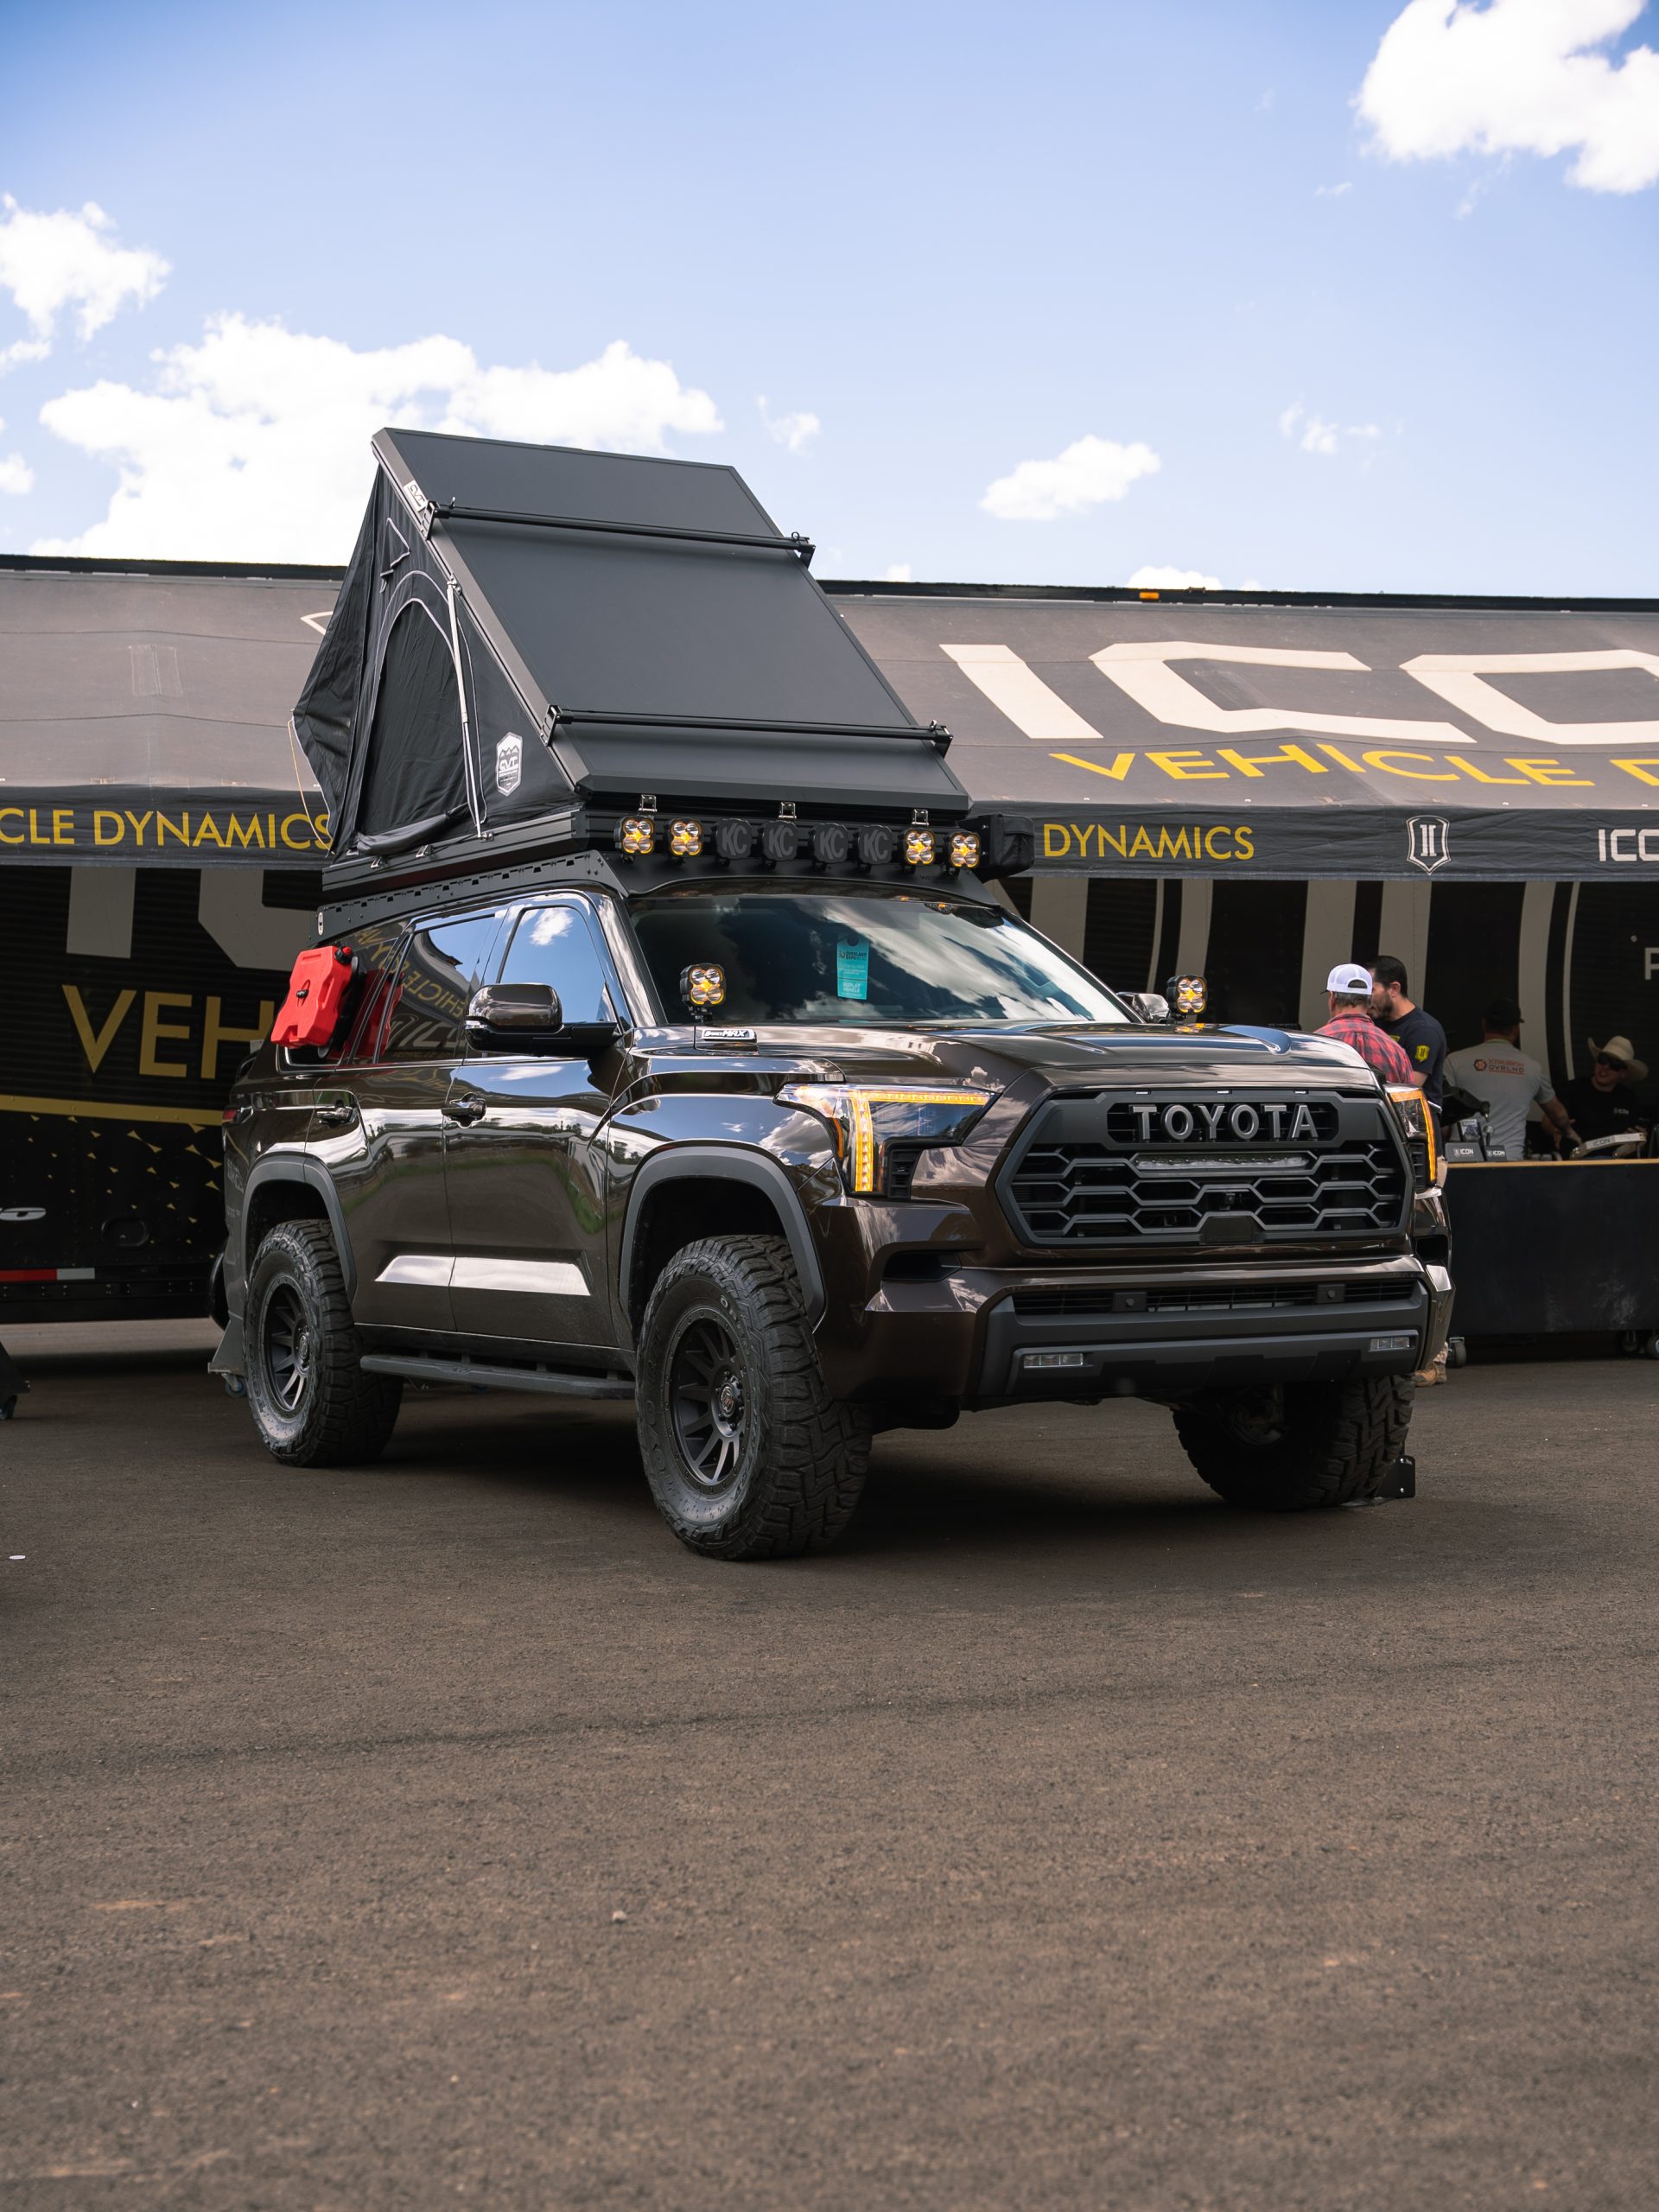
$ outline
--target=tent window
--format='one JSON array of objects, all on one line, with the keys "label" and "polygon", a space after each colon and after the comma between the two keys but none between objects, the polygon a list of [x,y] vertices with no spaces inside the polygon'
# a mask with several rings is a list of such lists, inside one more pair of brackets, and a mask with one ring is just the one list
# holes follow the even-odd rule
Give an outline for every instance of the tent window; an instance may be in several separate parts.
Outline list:
[{"label": "tent window", "polygon": [[356,827],[365,833],[387,832],[438,816],[465,812],[466,791],[462,728],[454,664],[448,638],[423,607],[411,605],[397,619],[387,640]]}]

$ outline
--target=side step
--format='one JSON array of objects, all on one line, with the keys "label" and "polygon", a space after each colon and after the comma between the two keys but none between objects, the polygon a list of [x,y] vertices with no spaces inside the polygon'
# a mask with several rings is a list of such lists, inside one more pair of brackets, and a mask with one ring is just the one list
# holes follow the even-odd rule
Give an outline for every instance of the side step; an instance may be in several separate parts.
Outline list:
[{"label": "side step", "polygon": [[635,1394],[632,1379],[623,1376],[595,1376],[539,1367],[527,1368],[486,1363],[465,1357],[453,1359],[415,1355],[365,1354],[359,1363],[365,1371],[397,1376],[409,1379],[598,1399],[631,1400]]}]

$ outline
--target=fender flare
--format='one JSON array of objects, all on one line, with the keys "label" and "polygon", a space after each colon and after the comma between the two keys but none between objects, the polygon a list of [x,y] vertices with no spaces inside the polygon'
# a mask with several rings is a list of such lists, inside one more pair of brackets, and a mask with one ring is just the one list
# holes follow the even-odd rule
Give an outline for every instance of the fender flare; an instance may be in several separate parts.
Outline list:
[{"label": "fender flare", "polygon": [[667,1145],[646,1160],[634,1175],[629,1194],[619,1253],[618,1294],[623,1318],[627,1318],[635,1236],[645,1200],[668,1183],[715,1179],[734,1181],[761,1192],[775,1205],[799,1276],[809,1321],[816,1328],[827,1304],[822,1269],[797,1191],[780,1165],[766,1154],[734,1146],[710,1144]]},{"label": "fender flare", "polygon": [[238,1238],[240,1248],[240,1279],[245,1291],[250,1258],[245,1240],[250,1202],[257,1191],[271,1182],[303,1183],[321,1197],[335,1245],[347,1299],[354,1301],[357,1281],[353,1255],[339,1196],[331,1177],[321,1163],[301,1154],[276,1154],[258,1162],[250,1173],[244,1188],[238,1213]]}]

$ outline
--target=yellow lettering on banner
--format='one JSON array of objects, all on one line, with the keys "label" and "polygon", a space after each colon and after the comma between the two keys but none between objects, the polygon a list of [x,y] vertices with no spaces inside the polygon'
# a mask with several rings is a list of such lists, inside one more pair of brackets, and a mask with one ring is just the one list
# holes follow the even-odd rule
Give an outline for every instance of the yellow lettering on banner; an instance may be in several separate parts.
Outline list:
[{"label": "yellow lettering on banner", "polygon": [[[0,841],[13,845],[21,844],[26,842],[25,836],[21,830],[15,835],[0,828]],[[0,808],[0,823],[10,817],[16,817],[20,822],[24,818],[22,808],[18,807]]]},{"label": "yellow lettering on banner", "polygon": [[[107,810],[95,810],[93,817],[94,845],[105,846],[120,842],[124,836],[124,826],[120,813]],[[115,824],[113,836],[105,834],[103,825],[107,823]]]},{"label": "yellow lettering on banner", "polygon": [[216,846],[223,849],[226,841],[210,814],[204,815],[192,842],[198,846],[209,837]]},{"label": "yellow lettering on banner", "polygon": [[257,816],[251,817],[245,829],[233,813],[229,819],[227,842],[239,844],[245,849],[251,843],[264,848],[265,841]]},{"label": "yellow lettering on banner", "polygon": [[326,849],[330,845],[330,819],[327,812],[324,811],[312,820],[313,831],[320,847]]},{"label": "yellow lettering on banner", "polygon": [[261,1001],[257,1027],[251,1029],[236,1027],[222,1021],[220,996],[210,995],[207,998],[200,1066],[202,1078],[212,1081],[217,1077],[219,1047],[223,1041],[232,1040],[256,1046],[262,1042],[272,1026],[275,1008],[273,1001]]},{"label": "yellow lettering on banner", "polygon": [[1277,752],[1263,755],[1247,756],[1230,747],[1217,747],[1220,756],[1243,774],[1259,779],[1264,767],[1274,765],[1295,765],[1314,774],[1329,772],[1324,764],[1315,760],[1302,747],[1287,745]]},{"label": "yellow lettering on banner", "polygon": [[1216,840],[1219,837],[1224,837],[1234,834],[1226,826],[1214,825],[1204,836],[1204,855],[1212,860],[1224,860],[1232,857],[1231,854],[1217,849]]},{"label": "yellow lettering on banner", "polygon": [[189,1071],[184,1063],[161,1063],[156,1057],[156,1046],[162,1039],[188,1039],[189,1027],[162,1022],[159,1016],[165,1007],[190,1007],[191,995],[149,991],[145,993],[141,1032],[139,1072],[146,1076],[185,1077]]},{"label": "yellow lettering on banner", "polygon": [[1148,857],[1156,858],[1156,850],[1144,825],[1137,828],[1134,839],[1130,845],[1128,857],[1138,856],[1143,850]]},{"label": "yellow lettering on banner", "polygon": [[1550,756],[1512,757],[1506,763],[1522,770],[1524,775],[1541,784],[1551,786],[1567,785],[1594,788],[1594,779],[1576,777],[1567,765]]},{"label": "yellow lettering on banner", "polygon": [[59,808],[53,810],[53,841],[54,844],[73,846],[75,842],[73,808]]},{"label": "yellow lettering on banner", "polygon": [[1206,754],[1198,749],[1170,752],[1149,752],[1147,757],[1169,776],[1180,780],[1230,779],[1227,770],[1216,768]]},{"label": "yellow lettering on banner", "polygon": [[1183,826],[1177,830],[1173,838],[1166,826],[1160,828],[1157,857],[1172,856],[1190,859],[1198,857],[1189,847],[1189,830]]},{"label": "yellow lettering on banner", "polygon": [[[1043,830],[1044,842],[1044,857],[1051,859],[1068,856],[1071,848],[1071,832],[1063,823],[1045,823]],[[1062,842],[1056,842],[1057,838]]]},{"label": "yellow lettering on banner", "polygon": [[1356,761],[1339,747],[1331,744],[1322,742],[1319,749],[1344,767],[1356,773],[1363,775],[1364,770],[1361,763]]},{"label": "yellow lettering on banner", "polygon": [[1120,782],[1125,778],[1136,756],[1134,752],[1118,753],[1110,765],[1062,753],[1055,753],[1051,755],[1054,759]]},{"label": "yellow lettering on banner", "polygon": [[164,842],[166,835],[169,833],[187,847],[191,843],[189,812],[181,815],[182,829],[176,825],[168,817],[158,811],[156,815],[158,847]]},{"label": "yellow lettering on banner", "polygon": [[1610,765],[1632,775],[1649,785],[1659,785],[1659,775],[1649,772],[1659,768],[1659,756],[1640,756],[1633,758],[1613,759]]},{"label": "yellow lettering on banner", "polygon": [[134,827],[136,842],[143,848],[144,829],[153,817],[149,810],[141,816],[135,816],[128,810],[125,819]]},{"label": "yellow lettering on banner", "polygon": [[1366,765],[1381,772],[1417,780],[1442,781],[1457,781],[1453,773],[1435,773],[1391,766],[1395,760],[1410,760],[1430,762],[1438,756],[1420,753],[1371,751],[1363,756]]},{"label": "yellow lettering on banner", "polygon": [[1526,778],[1501,778],[1488,773],[1469,759],[1446,755],[1449,763],[1473,779],[1490,785],[1524,785]]},{"label": "yellow lettering on banner", "polygon": [[313,827],[309,817],[303,813],[295,813],[284,817],[280,830],[283,844],[291,849],[301,850],[311,849],[311,838],[297,840],[289,836],[290,824],[296,822],[303,822],[309,831]]},{"label": "yellow lettering on banner", "polygon": [[1077,843],[1079,856],[1085,859],[1089,857],[1090,842],[1094,831],[1094,825],[1079,825],[1074,823],[1070,826]]},{"label": "yellow lettering on banner", "polygon": [[1245,860],[1254,858],[1253,833],[1248,825],[1240,825],[1235,829],[1233,833],[1236,845],[1235,857]]},{"label": "yellow lettering on banner", "polygon": [[29,842],[32,844],[49,844],[52,841],[49,835],[41,830],[38,817],[40,810],[31,807],[29,810]]},{"label": "yellow lettering on banner", "polygon": [[1109,844],[1121,857],[1128,857],[1128,826],[1121,824],[1116,836],[1103,825],[1099,825],[1100,856],[1103,861],[1105,847]]},{"label": "yellow lettering on banner", "polygon": [[90,1071],[95,1074],[136,998],[136,990],[128,988],[119,993],[101,1029],[94,1033],[80,990],[75,985],[63,984],[62,988]]}]

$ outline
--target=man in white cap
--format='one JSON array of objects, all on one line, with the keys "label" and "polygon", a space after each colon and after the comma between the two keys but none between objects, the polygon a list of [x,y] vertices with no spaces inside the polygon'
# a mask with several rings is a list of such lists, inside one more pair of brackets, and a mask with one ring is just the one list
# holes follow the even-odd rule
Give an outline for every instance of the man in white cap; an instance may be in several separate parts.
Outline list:
[{"label": "man in white cap", "polygon": [[1637,1058],[1630,1039],[1620,1033],[1599,1046],[1592,1038],[1588,1042],[1593,1062],[1589,1076],[1575,1077],[1563,1085],[1560,1095],[1576,1135],[1584,1141],[1646,1129],[1652,1116],[1631,1094],[1631,1086],[1647,1079],[1648,1065]]},{"label": "man in white cap", "polygon": [[1327,976],[1328,1022],[1317,1033],[1336,1039],[1357,1051],[1385,1084],[1413,1085],[1415,1080],[1411,1062],[1404,1048],[1378,1026],[1372,1017],[1372,976],[1368,969],[1352,962],[1338,963]]}]

